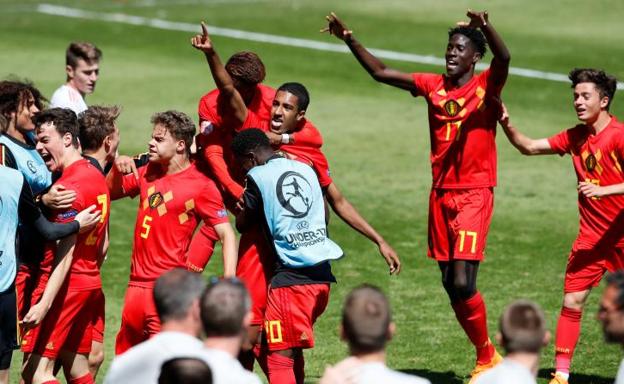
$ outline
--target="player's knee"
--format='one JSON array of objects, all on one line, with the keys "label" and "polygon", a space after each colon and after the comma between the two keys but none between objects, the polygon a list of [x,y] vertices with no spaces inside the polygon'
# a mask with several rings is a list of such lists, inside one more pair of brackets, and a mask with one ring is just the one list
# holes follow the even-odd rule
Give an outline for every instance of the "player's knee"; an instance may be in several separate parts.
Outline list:
[{"label": "player's knee", "polygon": [[587,298],[587,294],[584,292],[573,292],[564,294],[563,305],[564,307],[577,310],[582,310]]},{"label": "player's knee", "polygon": [[98,350],[92,350],[90,354],[89,353],[88,362],[90,371],[93,372],[94,370],[97,371],[102,364],[105,357],[103,348]]},{"label": "player's knee", "polygon": [[473,296],[476,292],[476,287],[472,284],[470,284],[467,280],[463,279],[456,279],[453,283],[454,290],[458,297],[463,300],[466,300]]}]

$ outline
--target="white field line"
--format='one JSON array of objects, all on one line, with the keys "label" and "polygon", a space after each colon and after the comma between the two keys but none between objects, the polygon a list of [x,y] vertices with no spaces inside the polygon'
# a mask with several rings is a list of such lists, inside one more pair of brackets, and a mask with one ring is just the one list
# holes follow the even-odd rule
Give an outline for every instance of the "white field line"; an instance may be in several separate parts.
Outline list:
[{"label": "white field line", "polygon": [[[146,26],[159,29],[200,33],[199,25],[183,22],[174,22],[161,19],[136,16],[120,13],[109,13],[89,11],[80,9],[41,3],[37,8],[37,12],[45,14],[67,17],[120,23],[141,26]],[[239,30],[219,27],[209,26],[211,35],[251,41],[333,52],[350,53],[349,49],[343,44],[329,43],[312,40]],[[401,61],[444,66],[446,62],[443,58],[378,49],[370,49],[371,53],[380,58]],[[570,82],[566,74],[547,72],[523,68],[512,67],[508,70],[511,74],[523,77],[562,82]],[[487,65],[479,62],[477,69],[485,69]],[[618,89],[624,89],[624,83],[619,82]]]}]

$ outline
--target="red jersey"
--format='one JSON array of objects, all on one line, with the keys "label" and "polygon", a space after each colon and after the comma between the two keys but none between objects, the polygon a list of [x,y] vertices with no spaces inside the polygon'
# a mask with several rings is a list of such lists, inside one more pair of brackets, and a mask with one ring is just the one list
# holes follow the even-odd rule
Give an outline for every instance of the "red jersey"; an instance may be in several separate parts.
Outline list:
[{"label": "red jersey", "polygon": [[430,159],[432,166],[433,188],[458,189],[492,187],[496,185],[496,162],[497,164],[495,137],[496,131],[498,108],[488,102],[489,98],[500,96],[502,86],[497,87],[490,81],[490,69],[474,76],[465,84],[458,88],[452,88],[445,75],[418,73],[411,74],[417,90],[413,96],[424,96],[427,102],[431,145]]},{"label": "red jersey", "polygon": [[[78,234],[73,252],[73,258],[68,278],[69,282],[68,290],[88,290],[102,287],[98,264],[108,223],[110,208],[110,197],[104,176],[97,168],[84,159],[80,159],[64,169],[62,175],[55,183],[63,185],[67,190],[75,190],[76,198],[69,209],[65,210],[52,212],[49,218],[56,222],[68,222],[73,221],[77,213],[95,204],[101,212],[101,221],[89,233]],[[56,242],[49,242],[46,246],[43,260],[40,267],[44,279],[48,279],[53,269],[56,247]]]},{"label": "red jersey", "polygon": [[[552,149],[562,156],[567,153],[571,155],[576,174],[579,182],[589,182],[602,186],[624,183],[624,175],[622,169],[624,165],[624,125],[612,117],[607,127],[597,134],[593,134],[586,125],[580,124],[547,139]],[[616,218],[624,209],[624,195],[613,195],[597,198],[589,198],[579,193],[578,203],[580,215],[579,233],[575,243],[577,249],[584,249],[591,248],[599,242],[611,246],[624,246],[624,229]]]},{"label": "red jersey", "polygon": [[181,172],[162,176],[159,165],[151,164],[140,168],[138,181],[133,174],[123,176],[123,195],[140,196],[139,205],[135,227],[130,276],[130,284],[143,287],[151,287],[156,279],[163,273],[177,267],[186,268],[186,252],[198,224],[202,219],[209,227],[228,222],[227,214],[220,194],[213,181],[198,170],[194,164]]},{"label": "red jersey", "polygon": [[[232,210],[234,205],[243,194],[244,176],[235,161],[234,155],[231,151],[231,143],[236,132],[251,128],[258,128],[268,132],[271,115],[272,104],[276,91],[272,88],[258,83],[256,92],[251,102],[247,107],[247,117],[241,126],[228,126],[224,123],[220,92],[217,88],[203,96],[199,103],[200,134],[196,138],[199,154],[207,162],[217,184],[224,194],[227,206]],[[295,141],[298,145],[318,148],[322,147],[322,137],[316,128],[305,126],[300,130],[293,133]]]}]

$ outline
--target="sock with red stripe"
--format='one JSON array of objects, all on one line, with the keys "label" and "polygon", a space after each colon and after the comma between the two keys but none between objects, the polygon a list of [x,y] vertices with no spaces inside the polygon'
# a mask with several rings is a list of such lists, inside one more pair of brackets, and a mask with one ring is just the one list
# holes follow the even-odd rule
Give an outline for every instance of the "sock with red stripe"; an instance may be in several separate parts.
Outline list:
[{"label": "sock with red stripe", "polygon": [[269,384],[295,384],[297,383],[294,370],[294,360],[290,358],[281,355],[275,352],[269,352],[267,359],[269,374]]},{"label": "sock with red stripe", "polygon": [[555,368],[557,372],[565,373],[569,373],[570,366],[573,354],[580,335],[582,311],[565,307],[562,308],[557,325],[555,343]]},{"label": "sock with red stripe", "polygon": [[55,379],[51,380],[50,380],[43,382],[41,383],[43,384],[61,384],[60,381],[59,381]]}]

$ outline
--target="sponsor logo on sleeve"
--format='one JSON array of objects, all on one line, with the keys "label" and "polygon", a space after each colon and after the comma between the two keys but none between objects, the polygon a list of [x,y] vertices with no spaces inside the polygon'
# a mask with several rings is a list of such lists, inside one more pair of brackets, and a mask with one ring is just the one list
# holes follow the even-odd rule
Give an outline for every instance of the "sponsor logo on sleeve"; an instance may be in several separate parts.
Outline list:
[{"label": "sponsor logo on sleeve", "polygon": [[57,216],[58,219],[62,220],[66,220],[72,218],[76,216],[78,212],[74,209],[70,209],[70,210],[60,213]]}]

